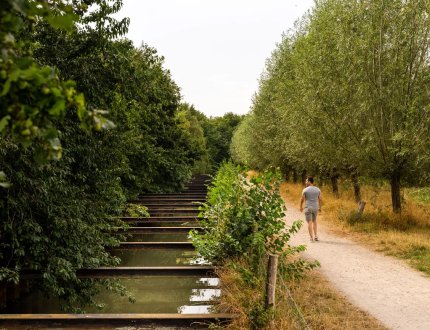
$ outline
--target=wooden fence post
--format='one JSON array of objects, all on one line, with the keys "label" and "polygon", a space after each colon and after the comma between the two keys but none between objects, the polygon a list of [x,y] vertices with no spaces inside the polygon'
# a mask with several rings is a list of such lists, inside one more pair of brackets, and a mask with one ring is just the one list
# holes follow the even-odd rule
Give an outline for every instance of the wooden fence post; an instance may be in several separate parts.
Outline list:
[{"label": "wooden fence post", "polygon": [[266,290],[265,301],[265,309],[268,309],[275,305],[275,301],[276,286],[277,272],[278,260],[278,256],[276,255],[269,254],[268,264],[267,271]]}]

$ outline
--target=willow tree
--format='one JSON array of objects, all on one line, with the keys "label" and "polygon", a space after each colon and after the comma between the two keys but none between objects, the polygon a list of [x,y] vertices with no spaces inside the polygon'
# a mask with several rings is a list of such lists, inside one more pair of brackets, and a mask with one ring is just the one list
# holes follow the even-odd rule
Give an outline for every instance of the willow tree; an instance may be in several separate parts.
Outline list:
[{"label": "willow tree", "polygon": [[365,0],[359,1],[321,0],[316,2],[313,12],[303,20],[291,38],[285,38],[268,63],[267,76],[260,85],[251,115],[254,129],[245,130],[263,142],[258,144],[254,153],[260,153],[261,164],[269,166],[279,163],[280,156],[297,168],[304,166],[334,174],[341,168],[356,177],[358,171],[369,176],[383,177],[390,180],[393,212],[401,212],[400,182],[429,167],[430,103],[427,87],[429,82],[430,4],[427,0],[408,1],[400,0]]},{"label": "willow tree", "polygon": [[[295,50],[293,56],[295,72],[295,102],[290,115],[290,121],[300,123],[300,127],[291,127],[293,137],[291,151],[299,156],[302,152],[307,163],[311,164],[322,174],[330,177],[334,194],[338,194],[337,180],[341,173],[353,176],[355,187],[359,187],[356,173],[360,163],[360,158],[357,150],[362,149],[362,142],[357,135],[358,128],[352,119],[351,115],[355,110],[354,93],[350,81],[350,77],[344,74],[344,55],[339,53],[339,43],[343,41],[339,36],[339,16],[341,12],[340,6],[334,2],[317,3],[304,30],[295,40]],[[360,198],[359,190],[356,188],[356,199]]]},{"label": "willow tree", "polygon": [[[402,177],[409,173],[418,171],[426,163],[428,151],[430,127],[429,96],[426,90],[429,82],[430,4],[427,0],[407,1],[398,0],[354,1],[327,0],[318,2],[312,23],[316,25],[322,15],[331,15],[334,20],[325,20],[318,28],[328,32],[322,41],[334,43],[338,71],[327,75],[325,79],[321,76],[322,85],[341,87],[339,92],[327,90],[320,94],[322,98],[331,93],[338,96],[350,114],[341,117],[342,129],[348,128],[350,140],[357,140],[353,151],[362,168],[367,168],[371,174],[382,175],[390,180],[393,212],[401,212],[400,184]],[[321,61],[320,68],[334,59],[325,56]],[[336,119],[336,111],[327,115],[332,119]],[[343,108],[335,105],[334,110]]]}]

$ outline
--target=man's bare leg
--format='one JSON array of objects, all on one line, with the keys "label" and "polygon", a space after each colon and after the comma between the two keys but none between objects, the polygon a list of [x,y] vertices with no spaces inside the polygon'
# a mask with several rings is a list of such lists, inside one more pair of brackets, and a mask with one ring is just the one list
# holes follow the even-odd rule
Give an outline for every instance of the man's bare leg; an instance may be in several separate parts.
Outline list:
[{"label": "man's bare leg", "polygon": [[313,224],[314,238],[317,238],[318,237],[317,232],[317,221],[316,218],[313,222],[312,220]]},{"label": "man's bare leg", "polygon": [[310,238],[312,241],[314,236],[313,235],[314,229],[313,231],[314,220],[313,222],[312,220],[308,222],[308,230],[310,237]]}]

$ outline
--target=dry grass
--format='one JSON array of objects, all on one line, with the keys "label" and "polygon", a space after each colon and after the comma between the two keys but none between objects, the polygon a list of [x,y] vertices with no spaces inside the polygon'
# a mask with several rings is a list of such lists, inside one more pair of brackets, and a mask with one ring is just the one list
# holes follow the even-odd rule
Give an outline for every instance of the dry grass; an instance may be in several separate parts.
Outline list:
[{"label": "dry grass", "polygon": [[307,275],[306,279],[292,285],[292,292],[294,297],[304,314],[308,324],[313,329],[386,329],[378,321],[349,302],[346,298],[333,288],[329,282],[316,270]]},{"label": "dry grass", "polygon": [[[269,315],[262,313],[261,305],[264,289],[263,283],[259,283],[255,287],[251,287],[245,283],[238,272],[231,269],[227,269],[219,273],[221,279],[223,296],[220,308],[224,311],[240,315],[225,329],[232,329],[236,330],[247,329],[276,330],[301,329],[311,328],[316,329],[340,329],[344,330],[361,329],[385,329],[379,322],[347,301],[344,297],[334,290],[318,271],[312,271],[305,279],[298,281],[289,281],[285,279],[278,279],[276,311],[273,319],[266,327],[257,323]],[[300,315],[304,316],[304,322]]]},{"label": "dry grass", "polygon": [[[323,212],[320,219],[333,231],[340,235],[345,235],[370,247],[374,250],[406,260],[415,268],[430,275],[430,211],[429,204],[420,203],[413,199],[407,192],[403,194],[404,206],[401,215],[394,214],[391,210],[391,197],[389,187],[385,185],[377,187],[368,185],[362,188],[363,199],[367,202],[363,217],[358,221],[353,220],[357,206],[354,200],[352,188],[346,186],[341,192],[340,198],[335,198],[328,186],[321,187],[323,200]],[[283,197],[297,205],[303,188],[300,184],[288,184],[284,183],[281,187],[281,193]]]}]

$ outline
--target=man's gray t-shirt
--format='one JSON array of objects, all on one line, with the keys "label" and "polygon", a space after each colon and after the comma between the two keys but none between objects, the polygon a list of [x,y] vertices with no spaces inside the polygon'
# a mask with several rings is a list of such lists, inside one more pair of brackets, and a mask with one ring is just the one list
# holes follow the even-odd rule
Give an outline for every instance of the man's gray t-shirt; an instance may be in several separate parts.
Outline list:
[{"label": "man's gray t-shirt", "polygon": [[308,186],[303,190],[302,194],[305,198],[306,203],[305,207],[311,210],[313,210],[317,211],[319,208],[318,198],[319,198],[321,192],[320,189],[314,186]]}]

